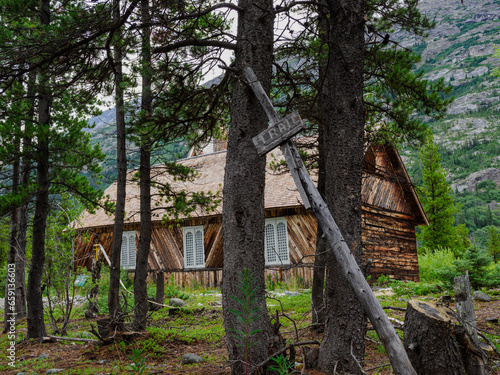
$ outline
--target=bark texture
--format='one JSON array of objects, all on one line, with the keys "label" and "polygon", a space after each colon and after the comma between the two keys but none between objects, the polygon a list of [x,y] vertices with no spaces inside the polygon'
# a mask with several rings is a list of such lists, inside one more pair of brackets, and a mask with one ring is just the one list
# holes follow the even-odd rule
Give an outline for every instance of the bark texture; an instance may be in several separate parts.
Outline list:
[{"label": "bark texture", "polygon": [[[139,331],[145,330],[147,315],[149,307],[146,282],[147,276],[148,260],[150,249],[152,228],[151,223],[151,161],[150,142],[146,136],[143,137],[140,149],[140,166],[139,170],[140,188],[140,214],[141,218],[140,235],[137,254],[137,258],[134,282],[134,295],[135,303],[133,324],[135,329]],[[144,27],[142,35],[142,90],[141,109],[145,122],[141,123],[140,127],[148,128],[147,120],[151,113],[152,102],[151,83],[151,64],[150,27]],[[150,20],[150,15],[149,0],[141,0],[141,16],[143,24],[148,24]]]},{"label": "bark texture", "polygon": [[[31,265],[28,277],[27,294],[27,304],[28,308],[27,321],[28,329],[27,338],[40,339],[47,334],[44,322],[44,316],[41,284],[45,259],[45,232],[49,208],[49,143],[48,136],[50,124],[50,117],[51,95],[48,85],[48,78],[41,73],[38,91],[39,103],[38,115],[39,131],[36,160],[37,186],[37,191],[35,197],[35,210],[33,222],[32,249]],[[41,0],[40,7],[40,15],[41,25],[50,25],[50,0]]]},{"label": "bark texture", "polygon": [[[19,208],[16,207],[11,210],[11,214],[10,231],[9,240],[8,257],[7,262],[9,266],[16,264],[16,259],[18,231]],[[19,182],[19,158],[17,158],[13,164],[12,173],[12,183],[13,193],[16,193]],[[7,333],[10,327],[9,319],[17,316],[12,314],[16,312],[11,310],[6,302],[4,312],[4,324],[3,333]],[[5,287],[5,293],[4,295],[7,302],[9,295],[9,290],[12,286],[10,284],[9,270],[8,268],[6,277],[7,281]],[[19,148],[15,151],[19,152]],[[15,279],[15,273],[14,275],[14,281]]]},{"label": "bark texture", "polygon": [[[22,205],[19,210],[19,225],[17,234],[16,273],[16,319],[21,319],[27,317],[27,311],[25,275],[26,257],[27,237],[29,217],[28,208],[28,198],[25,198]],[[33,123],[35,116],[35,88],[36,72],[33,71],[28,74],[28,83],[27,96],[30,101],[28,113],[28,123]],[[30,178],[31,168],[30,158],[24,155],[22,162],[21,182],[22,186],[28,186]],[[23,141],[23,149],[27,150],[32,147],[32,141],[26,132]]]},{"label": "bark texture", "polygon": [[404,342],[406,350],[412,364],[419,375],[429,374],[452,375],[465,375],[466,373],[462,359],[459,345],[455,337],[451,320],[444,310],[429,302],[412,300],[408,305],[405,317]]},{"label": "bark texture", "polygon": [[[162,304],[164,303],[165,291],[164,293],[165,288],[164,279],[164,273],[160,271],[161,272],[157,272],[156,279],[156,296],[155,300],[157,304]],[[160,306],[156,306],[156,310],[160,308]]]},{"label": "bark texture", "polygon": [[[364,38],[363,5],[362,0],[346,1],[327,0],[323,2],[322,12],[324,17],[328,19],[327,30],[324,34],[328,48],[328,59],[325,63],[323,81],[320,93],[320,102],[321,122],[324,127],[324,136],[323,143],[325,159],[325,196],[328,207],[358,264],[362,265],[361,230],[361,180],[362,176],[364,119],[363,86]],[[327,280],[325,292],[326,314],[326,324],[324,337],[320,347],[319,366],[323,372],[331,373],[336,369],[337,373],[361,374],[360,364],[364,357],[364,340],[366,329],[366,318],[361,306],[344,277],[332,252],[328,252],[327,261]]]},{"label": "bark texture", "polygon": [[[123,81],[122,64],[122,51],[120,45],[120,31],[116,30],[117,36],[114,48],[115,90],[116,112],[117,161],[117,191],[115,213],[115,219],[113,231],[113,239],[111,251],[110,284],[108,298],[108,307],[110,318],[113,319],[120,313],[119,290],[121,252],[121,248],[123,229],[126,192],[126,174],[127,170],[126,151],[126,141],[123,89],[121,85]],[[116,23],[120,18],[120,0],[113,0],[113,19]]]},{"label": "bark texture", "polygon": [[[320,225],[318,225],[317,232],[312,285],[312,320],[313,328],[319,332],[324,332],[326,309],[324,296],[325,286],[325,281],[326,261],[328,245],[322,229]],[[318,191],[325,200],[325,172],[324,127],[320,125],[319,127],[318,148]],[[319,72],[323,72],[321,68]]]},{"label": "bark texture", "polygon": [[[264,253],[264,190],[266,157],[259,157],[251,139],[267,128],[268,120],[266,114],[249,86],[237,78],[234,83],[232,96],[231,115],[223,197],[223,240],[224,246],[223,291],[224,323],[229,357],[233,374],[244,374],[250,367],[267,359],[269,351],[278,346],[266,311],[264,270],[265,266]],[[247,65],[252,68],[265,89],[269,94],[272,70],[273,26],[274,15],[272,0],[239,0],[239,6],[243,10],[239,13],[238,28],[238,42],[236,52],[236,67],[239,72]],[[257,314],[250,314],[253,319],[246,319],[247,324],[241,323],[233,311],[243,311],[242,306],[233,298],[246,299],[238,287],[242,285],[243,271],[248,268],[255,297],[249,309],[257,309]],[[253,334],[246,334],[246,340],[238,337],[233,331],[245,332],[259,331]]]}]

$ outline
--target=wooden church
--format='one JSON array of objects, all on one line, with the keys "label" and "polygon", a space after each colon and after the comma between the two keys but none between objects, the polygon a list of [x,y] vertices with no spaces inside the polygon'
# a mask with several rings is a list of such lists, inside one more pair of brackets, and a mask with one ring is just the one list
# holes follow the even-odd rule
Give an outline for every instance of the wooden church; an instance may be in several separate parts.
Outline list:
[{"label": "wooden church", "polygon": [[[415,226],[428,224],[427,219],[399,154],[392,146],[372,146],[367,149],[364,160],[362,190],[362,234],[364,259],[372,259],[370,274],[375,278],[383,274],[401,280],[418,280],[418,265]],[[196,282],[200,285],[211,286],[220,285],[222,278],[223,257],[222,220],[222,200],[214,210],[197,210],[188,217],[169,219],[159,200],[152,198],[153,216],[153,225],[149,262],[150,273],[164,272],[167,279],[173,277],[178,286]],[[274,272],[283,282],[294,278],[310,286],[315,249],[317,224],[315,217],[304,208],[290,173],[277,172],[270,166],[284,157],[277,148],[268,155],[265,194],[265,257],[268,274]],[[179,163],[195,170],[198,176],[192,181],[176,181],[161,173],[161,167],[155,167],[155,180],[169,184],[176,191],[222,193],[226,154],[223,143],[211,144],[211,148],[200,155],[183,159]],[[77,225],[78,233],[76,244],[76,266],[91,267],[92,244],[101,244],[109,255],[111,248],[114,218],[99,210],[94,214],[84,212]],[[134,172],[130,172],[127,184],[126,213],[122,245],[121,263],[123,268],[131,270],[135,269],[135,253],[140,233],[139,212],[139,185],[132,178]],[[116,183],[106,190],[105,194],[116,198]]]}]

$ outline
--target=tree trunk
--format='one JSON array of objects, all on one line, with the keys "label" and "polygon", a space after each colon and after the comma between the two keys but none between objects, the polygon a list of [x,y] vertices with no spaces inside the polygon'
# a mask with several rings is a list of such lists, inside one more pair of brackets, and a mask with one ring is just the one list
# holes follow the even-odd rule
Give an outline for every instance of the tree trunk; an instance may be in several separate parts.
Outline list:
[{"label": "tree trunk", "polygon": [[[21,319],[27,316],[25,277],[27,238],[29,215],[28,209],[29,198],[25,198],[22,205],[19,210],[19,225],[17,243],[16,266],[16,319]],[[28,81],[27,96],[30,102],[27,119],[29,120],[25,124],[25,135],[23,138],[23,147],[24,153],[22,164],[22,170],[21,183],[24,187],[28,186],[30,180],[31,166],[30,158],[27,154],[32,146],[32,141],[28,134],[27,129],[34,123],[35,111],[35,90],[36,72],[33,71],[28,74]]]},{"label": "tree trunk", "polygon": [[[264,271],[265,267],[264,250],[264,209],[265,157],[259,157],[251,139],[267,128],[268,120],[265,112],[250,88],[243,81],[235,80],[232,96],[231,115],[223,196],[223,223],[224,263],[222,287],[226,341],[233,374],[244,374],[249,372],[252,365],[263,362],[273,350],[280,346],[273,332],[266,308]],[[274,16],[272,0],[239,0],[239,6],[244,10],[239,13],[238,26],[238,43],[236,51],[236,68],[241,72],[246,64],[252,68],[265,89],[269,94],[272,70],[273,46],[273,24]],[[250,290],[256,294],[245,309],[234,299],[245,300],[247,296],[239,288],[244,283],[244,269],[248,270],[246,281],[251,283]],[[246,314],[245,323],[239,321],[234,311]],[[236,335],[235,331],[243,332],[243,339]],[[251,313],[255,309],[258,313]]]},{"label": "tree trunk", "polygon": [[[164,282],[164,274],[161,270],[157,273],[156,284],[156,296],[155,301],[159,304],[163,304],[165,295],[164,291],[165,287]],[[160,305],[156,307],[160,308]]]},{"label": "tree trunk", "polygon": [[[7,261],[8,265],[6,278],[5,293],[4,323],[3,333],[7,333],[10,327],[9,319],[12,318],[17,319],[17,305],[14,306],[14,311],[7,307],[10,305],[7,303],[10,299],[9,292],[14,288],[14,304],[15,302],[15,283],[13,286],[10,282],[11,279],[9,269],[16,264],[16,259],[18,231],[18,226],[19,208],[16,207],[11,210],[11,218],[10,229],[9,244],[8,257]],[[18,189],[19,179],[19,157],[17,155],[12,170],[12,186],[13,194],[15,194]],[[19,147],[16,147],[16,152],[19,153]],[[15,271],[13,280],[15,280]]]},{"label": "tree trunk", "polygon": [[450,316],[441,308],[431,302],[427,302],[412,300],[408,305],[405,318],[404,333],[404,344],[409,357],[412,364],[419,375],[435,374],[444,375],[465,375],[466,373],[462,360],[459,345],[455,338],[453,327]]},{"label": "tree trunk", "polygon": [[[325,328],[325,303],[324,299],[325,281],[326,261],[328,245],[322,229],[320,225],[318,225],[317,231],[315,256],[313,273],[312,288],[312,294],[311,298],[312,302],[312,319],[313,329],[319,332],[323,332]],[[319,127],[318,148],[318,191],[324,199],[325,197],[325,174],[324,141],[323,131],[324,127],[320,125]]]},{"label": "tree trunk", "polygon": [[85,313],[85,317],[88,319],[94,319],[99,311],[97,302],[98,298],[99,288],[99,283],[100,277],[101,272],[102,262],[94,257],[92,259],[92,268],[91,272],[92,280],[92,287],[88,295],[88,305],[87,310]]},{"label": "tree trunk", "polygon": [[[126,175],[127,171],[126,148],[126,136],[124,106],[124,91],[122,85],[123,81],[122,64],[121,32],[117,29],[114,44],[115,93],[116,109],[117,165],[117,191],[115,213],[115,219],[113,231],[113,238],[111,252],[110,283],[108,298],[108,308],[110,317],[113,321],[120,311],[119,291],[121,251],[121,247],[123,231],[125,201],[126,195]],[[113,21],[117,23],[120,18],[120,0],[113,0]]]},{"label": "tree trunk", "polygon": [[[47,334],[44,321],[42,290],[41,284],[45,259],[45,232],[49,208],[49,146],[50,118],[51,94],[48,85],[48,79],[43,72],[40,76],[40,80],[38,93],[39,97],[39,110],[37,139],[38,139],[36,159],[37,165],[36,169],[37,173],[37,191],[35,197],[35,212],[33,221],[32,250],[31,264],[28,277],[27,294],[27,303],[28,309],[27,320],[28,326],[27,338],[40,339]],[[50,0],[41,0],[40,7],[40,11],[41,25],[50,25]]]},{"label": "tree trunk", "polygon": [[[325,172],[325,193],[326,202],[347,244],[359,265],[362,265],[361,231],[361,182],[362,174],[364,122],[363,86],[364,37],[363,4],[362,0],[348,1],[338,1],[328,0],[324,2],[323,12],[329,21],[327,34],[328,58],[324,72],[324,79],[320,93],[320,103],[321,123],[324,128]],[[325,295],[326,311],[326,324],[324,337],[320,347],[319,366],[322,371],[332,373],[334,369],[339,373],[361,374],[361,363],[364,357],[366,324],[366,317],[358,300],[344,277],[332,252],[327,253],[327,279]]]},{"label": "tree trunk", "polygon": [[[134,317],[133,325],[135,330],[140,331],[145,330],[146,326],[146,321],[149,305],[147,291],[147,270],[151,239],[151,162],[150,141],[148,138],[148,131],[146,130],[141,143],[140,152],[140,166],[139,170],[140,188],[140,233],[134,282],[134,296],[135,300]],[[142,35],[142,89],[141,110],[142,114],[141,118],[140,127],[148,129],[149,125],[147,122],[151,115],[152,105],[152,100],[151,85],[152,81],[151,72],[151,62],[150,27],[144,27]],[[148,24],[150,20],[149,0],[141,0],[141,16],[143,24]]]}]

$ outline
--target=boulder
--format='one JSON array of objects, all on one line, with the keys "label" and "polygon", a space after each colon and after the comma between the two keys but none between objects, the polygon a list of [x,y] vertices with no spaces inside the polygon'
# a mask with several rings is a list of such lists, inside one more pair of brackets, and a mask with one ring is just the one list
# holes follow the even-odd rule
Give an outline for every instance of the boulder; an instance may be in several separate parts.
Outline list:
[{"label": "boulder", "polygon": [[196,354],[190,353],[186,353],[188,354],[183,355],[182,360],[182,364],[187,364],[200,363],[205,361],[201,358],[201,357]]},{"label": "boulder", "polygon": [[169,301],[168,305],[174,307],[183,307],[185,306],[185,302],[181,299],[177,298],[171,298]]},{"label": "boulder", "polygon": [[488,302],[492,301],[492,298],[488,295],[487,294],[480,291],[475,291],[472,296],[473,300],[477,301]]}]

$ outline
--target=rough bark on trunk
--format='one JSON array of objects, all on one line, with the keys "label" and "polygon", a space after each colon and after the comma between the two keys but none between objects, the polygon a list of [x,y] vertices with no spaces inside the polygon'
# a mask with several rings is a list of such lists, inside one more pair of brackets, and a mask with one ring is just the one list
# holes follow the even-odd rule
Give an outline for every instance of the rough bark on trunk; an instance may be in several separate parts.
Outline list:
[{"label": "rough bark on trunk", "polygon": [[[42,73],[40,76],[40,80],[38,92],[39,98],[38,122],[39,126],[36,161],[37,181],[37,191],[35,197],[35,210],[33,222],[32,249],[31,265],[28,277],[27,294],[27,305],[28,309],[27,320],[28,326],[27,338],[40,339],[47,334],[44,322],[44,316],[41,284],[45,259],[45,232],[49,208],[49,140],[47,139],[50,125],[50,115],[51,95],[48,85],[48,78]],[[50,0],[41,0],[40,7],[40,13],[41,25],[50,25]]]},{"label": "rough bark on trunk", "polygon": [[[321,122],[324,127],[325,175],[325,196],[327,204],[358,264],[362,265],[361,230],[361,179],[362,175],[364,119],[363,88],[364,35],[363,10],[362,0],[348,1],[340,1],[326,0],[322,11],[328,15],[328,31],[327,36],[328,54],[320,96],[321,103],[320,112],[322,116]],[[366,330],[366,318],[359,302],[344,277],[332,252],[328,252],[327,261],[327,280],[325,293],[326,313],[326,324],[324,337],[320,347],[319,366],[323,372],[331,373],[335,369],[339,373],[362,374],[360,364],[364,357],[364,338]]]},{"label": "rough bark on trunk", "polygon": [[[266,157],[259,157],[251,139],[267,128],[268,120],[266,114],[250,88],[240,80],[235,80],[232,96],[231,114],[223,198],[223,221],[224,255],[223,284],[222,288],[224,312],[224,322],[227,346],[233,374],[245,374],[252,366],[267,359],[268,353],[280,345],[272,329],[266,308],[264,270],[265,266],[264,251],[264,190]],[[241,72],[246,63],[252,68],[265,89],[269,94],[272,70],[273,26],[274,15],[272,0],[239,0],[239,6],[244,10],[239,13],[238,26],[238,43],[236,51],[236,68]],[[252,283],[251,290],[256,294],[246,311],[256,309],[259,313],[249,314],[252,319],[247,319],[245,324],[239,321],[234,311],[243,312],[244,308],[234,299],[244,300],[246,296],[239,289],[243,282],[244,269],[249,270],[248,277]],[[246,333],[243,339],[234,334],[234,330],[242,332],[257,331],[253,334]]]},{"label": "rough bark on trunk", "polygon": [[465,375],[466,373],[461,356],[459,345],[455,337],[453,327],[450,316],[441,308],[431,302],[412,300],[408,305],[405,317],[404,334],[404,344],[409,357],[412,364],[419,375],[429,374],[452,375]]},{"label": "rough bark on trunk", "polygon": [[[164,293],[165,288],[164,281],[164,273],[160,271],[160,272],[157,273],[156,284],[156,296],[155,300],[157,304],[162,304],[164,303],[165,291]],[[160,308],[160,305],[156,307]]]},{"label": "rough bark on trunk", "polygon": [[[311,298],[312,302],[312,321],[313,329],[319,332],[323,332],[325,328],[325,302],[324,298],[325,282],[326,261],[328,246],[322,229],[320,225],[318,225],[317,231],[315,256],[313,273],[312,288],[312,294]],[[325,197],[325,163],[324,140],[323,131],[324,127],[320,125],[319,129],[318,146],[318,191],[324,199]]]},{"label": "rough bark on trunk", "polygon": [[[25,198],[19,210],[19,227],[17,235],[16,274],[16,319],[21,319],[27,316],[26,294],[25,275],[26,259],[27,237],[29,214],[28,212],[29,198]],[[30,125],[34,123],[35,113],[35,90],[36,72],[33,71],[28,74],[27,97],[30,102],[25,130],[25,134],[23,138],[23,150],[30,150],[32,146],[32,141],[28,134],[27,130]],[[22,162],[21,182],[22,186],[28,186],[30,180],[31,166],[30,157],[24,154]]]},{"label": "rough bark on trunk", "polygon": [[[11,218],[10,227],[9,244],[8,257],[7,262],[9,266],[7,269],[6,281],[5,290],[5,301],[7,302],[12,286],[10,283],[11,277],[9,277],[9,267],[16,264],[16,259],[18,231],[19,208],[16,207],[11,210]],[[9,303],[5,303],[4,316],[4,324],[3,333],[7,333],[10,327],[9,319],[13,318],[16,319],[17,306],[15,305],[13,310],[7,307]],[[19,182],[19,158],[16,158],[12,170],[12,184],[13,194],[16,193]],[[19,152],[19,148],[15,151]],[[15,292],[15,284],[14,286],[14,294]],[[14,274],[14,281],[15,279],[15,272]]]},{"label": "rough bark on trunk", "polygon": [[[140,166],[139,170],[140,190],[140,235],[137,254],[137,258],[134,282],[134,297],[135,301],[133,326],[135,330],[140,331],[146,329],[146,320],[149,307],[146,279],[151,239],[151,162],[150,141],[147,135],[142,140],[140,151]],[[142,89],[141,108],[144,119],[148,119],[151,114],[152,101],[151,84],[152,79],[151,74],[150,27],[144,27],[142,35]],[[141,0],[141,16],[143,24],[148,24],[150,20],[149,0]],[[148,123],[140,124],[141,127],[148,128]]]},{"label": "rough bark on trunk", "polygon": [[[110,318],[113,320],[120,312],[119,290],[122,237],[123,233],[124,213],[126,193],[126,175],[127,171],[126,150],[126,137],[124,107],[124,91],[122,85],[123,81],[122,64],[122,53],[120,36],[121,34],[117,29],[114,47],[115,91],[116,111],[117,161],[117,191],[115,213],[115,219],[113,231],[113,238],[111,251],[110,284],[108,298],[108,307]],[[113,0],[113,21],[117,23],[120,18],[120,0]]]}]

